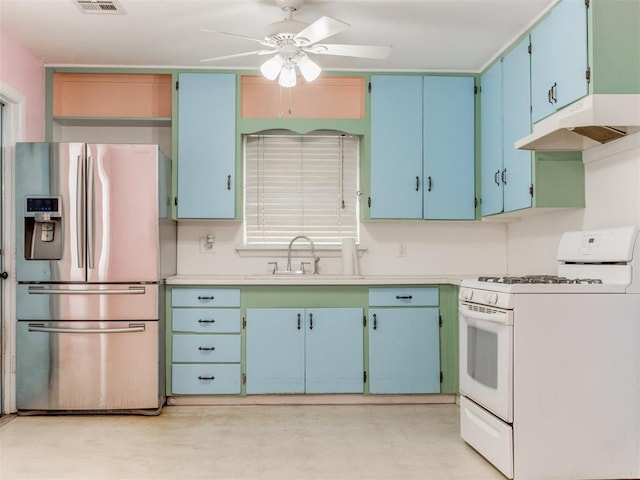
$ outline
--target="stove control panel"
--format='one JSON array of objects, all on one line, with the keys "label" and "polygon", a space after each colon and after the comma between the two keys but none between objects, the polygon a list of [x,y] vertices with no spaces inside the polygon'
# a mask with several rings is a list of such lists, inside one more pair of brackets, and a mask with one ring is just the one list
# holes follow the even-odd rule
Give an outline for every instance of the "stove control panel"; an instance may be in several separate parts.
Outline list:
[{"label": "stove control panel", "polygon": [[624,227],[615,229],[568,232],[563,234],[558,249],[557,258],[560,262],[569,263],[619,263],[632,261],[638,231],[637,227]]}]

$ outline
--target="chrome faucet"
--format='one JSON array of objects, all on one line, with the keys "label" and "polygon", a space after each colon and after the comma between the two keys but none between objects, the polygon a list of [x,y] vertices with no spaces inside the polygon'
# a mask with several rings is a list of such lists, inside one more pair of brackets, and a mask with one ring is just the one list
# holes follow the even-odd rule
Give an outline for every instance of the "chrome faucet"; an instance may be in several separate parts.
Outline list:
[{"label": "chrome faucet", "polygon": [[[307,240],[310,245],[312,254],[314,259],[313,274],[318,274],[318,265],[320,258],[315,255],[315,246],[312,240],[308,236],[300,235],[293,238],[290,242],[288,247],[287,262],[286,270],[291,273],[292,269],[291,260],[292,250],[292,246],[295,241],[300,239]],[[304,274],[304,261],[301,265],[301,270]]]}]

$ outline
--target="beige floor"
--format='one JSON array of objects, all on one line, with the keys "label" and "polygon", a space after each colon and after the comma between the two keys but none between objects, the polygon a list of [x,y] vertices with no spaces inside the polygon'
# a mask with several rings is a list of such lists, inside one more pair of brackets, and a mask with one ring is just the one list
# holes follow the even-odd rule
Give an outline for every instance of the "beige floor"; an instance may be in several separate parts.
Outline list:
[{"label": "beige floor", "polygon": [[14,417],[0,426],[0,480],[36,479],[92,480],[101,479],[293,479],[297,480],[328,479],[399,479],[457,480],[505,479],[502,475],[459,438],[458,407],[454,404],[439,405],[372,405],[224,406],[167,406],[159,417],[123,416],[64,416]]}]

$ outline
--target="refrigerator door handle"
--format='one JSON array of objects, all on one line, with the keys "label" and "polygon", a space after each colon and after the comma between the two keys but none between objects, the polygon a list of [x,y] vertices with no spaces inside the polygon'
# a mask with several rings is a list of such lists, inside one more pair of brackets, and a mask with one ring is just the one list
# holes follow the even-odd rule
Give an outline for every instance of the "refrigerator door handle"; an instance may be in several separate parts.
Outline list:
[{"label": "refrigerator door handle", "polygon": [[99,328],[68,328],[46,327],[41,323],[30,323],[28,326],[28,332],[62,333],[81,334],[91,334],[114,333],[139,333],[145,331],[145,325],[132,323],[128,327],[118,328],[107,328],[103,329]]},{"label": "refrigerator door handle", "polygon": [[29,286],[28,291],[29,294],[54,295],[62,294],[67,295],[132,295],[145,294],[146,290],[144,286],[130,286],[126,289],[111,289],[107,290],[95,289],[75,290],[60,288],[47,288],[43,286]]},{"label": "refrigerator door handle", "polygon": [[94,203],[94,193],[93,158],[90,156],[87,157],[87,166],[86,183],[87,187],[86,206],[87,216],[87,265],[89,269],[93,269],[94,267],[95,246]]},{"label": "refrigerator door handle", "polygon": [[76,175],[76,220],[77,230],[76,234],[77,250],[77,259],[79,268],[84,268],[84,260],[85,254],[84,247],[85,241],[84,243],[85,222],[84,218],[85,196],[85,172],[83,158],[78,156],[77,170]]}]

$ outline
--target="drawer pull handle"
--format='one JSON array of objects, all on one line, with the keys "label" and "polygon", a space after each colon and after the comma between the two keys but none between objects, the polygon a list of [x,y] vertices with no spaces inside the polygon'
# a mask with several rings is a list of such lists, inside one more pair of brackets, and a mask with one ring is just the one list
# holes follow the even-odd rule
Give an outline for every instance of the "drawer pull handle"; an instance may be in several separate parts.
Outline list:
[{"label": "drawer pull handle", "polygon": [[297,315],[297,329],[300,330],[301,328],[301,315],[299,312]]},{"label": "drawer pull handle", "polygon": [[412,299],[412,296],[410,295],[398,295],[397,294],[396,299],[401,300],[408,300]]},{"label": "drawer pull handle", "polygon": [[377,316],[375,312],[373,315],[373,329],[376,330],[377,330]]},{"label": "drawer pull handle", "polygon": [[215,319],[199,319],[198,322],[202,324],[210,324],[215,323]]},{"label": "drawer pull handle", "polygon": [[313,330],[313,314],[311,313],[309,314],[310,326],[310,330]]},{"label": "drawer pull handle", "polygon": [[197,299],[200,300],[214,300],[215,297],[213,296],[198,296]]},{"label": "drawer pull handle", "polygon": [[201,380],[215,380],[215,377],[213,376],[204,376],[200,375],[202,376],[198,376],[198,379]]},{"label": "drawer pull handle", "polygon": [[212,346],[210,347],[205,347],[202,346],[198,347],[198,350],[203,351],[214,351],[215,349],[216,348]]}]

